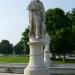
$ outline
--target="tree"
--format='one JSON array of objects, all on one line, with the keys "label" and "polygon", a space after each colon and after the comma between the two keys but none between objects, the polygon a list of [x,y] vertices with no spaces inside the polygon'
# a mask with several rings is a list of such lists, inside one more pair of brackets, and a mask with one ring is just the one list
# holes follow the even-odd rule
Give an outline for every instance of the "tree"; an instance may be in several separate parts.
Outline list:
[{"label": "tree", "polygon": [[[64,31],[61,33],[61,38],[59,39],[59,47],[57,48],[62,49],[60,50],[60,53],[62,53],[64,55],[64,59],[65,59],[65,54],[70,54],[74,50],[73,40],[72,41],[73,33],[69,29],[66,28],[66,29],[64,29]],[[59,47],[60,47],[60,48]]]},{"label": "tree", "polygon": [[12,53],[13,51],[13,45],[11,44],[10,43],[8,40],[2,40],[0,44],[0,53],[7,55]]},{"label": "tree", "polygon": [[66,28],[61,31],[63,32],[61,32],[57,35],[53,36],[52,40],[51,41],[51,46],[54,48],[50,51],[52,51],[52,53],[56,55],[56,54],[59,55],[63,55],[65,60],[65,55],[68,54],[72,53],[74,51],[75,47],[74,45],[75,45],[74,41],[74,37],[75,37],[72,31],[69,30],[69,28]]},{"label": "tree", "polygon": [[[66,13],[66,14],[70,20],[71,21],[72,31],[73,37],[72,35],[72,40],[73,40],[72,44],[75,45],[75,8],[74,7],[71,11]],[[72,50],[74,53],[75,47],[74,45],[74,49]]]},{"label": "tree", "polygon": [[65,14],[65,13],[62,9],[58,8],[54,8],[56,9],[50,9],[46,11],[46,29],[47,31],[51,36],[56,35],[56,31],[62,28],[64,28],[68,26],[69,24],[69,19]]},{"label": "tree", "polygon": [[21,39],[23,43],[25,54],[25,55],[29,55],[29,45],[26,43],[29,42],[29,36],[28,38],[29,29],[28,28],[26,29],[25,30],[22,34],[22,38]]},{"label": "tree", "polygon": [[[69,17],[67,16],[63,10],[59,8],[54,8],[56,9],[50,9],[46,11],[46,29],[52,39],[51,40],[51,52],[55,53],[56,54],[62,54],[63,53],[65,59],[65,54],[69,52],[73,49],[73,45],[71,44],[72,42],[72,39],[70,35],[73,34],[71,32],[72,28],[71,21]],[[69,41],[70,39],[71,41]]]},{"label": "tree", "polygon": [[24,53],[23,42],[21,41],[17,43],[14,47],[15,53],[19,55],[20,55],[20,58],[23,54],[24,56]]}]

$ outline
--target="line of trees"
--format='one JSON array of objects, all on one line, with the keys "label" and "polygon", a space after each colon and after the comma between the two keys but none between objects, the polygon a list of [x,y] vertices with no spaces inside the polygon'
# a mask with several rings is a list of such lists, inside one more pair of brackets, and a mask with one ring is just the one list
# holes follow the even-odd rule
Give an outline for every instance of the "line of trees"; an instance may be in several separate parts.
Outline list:
[{"label": "line of trees", "polygon": [[8,40],[2,40],[0,44],[0,54],[3,54],[7,56],[7,55],[12,53],[13,51],[13,45],[11,44],[10,43]]},{"label": "line of trees", "polygon": [[5,56],[9,56],[7,55],[13,54],[13,52],[18,55],[22,56],[24,53],[23,43],[21,42],[22,41],[18,42],[14,47],[13,44],[12,44],[7,40],[2,40],[0,44],[0,54],[4,55]]},{"label": "line of trees", "polygon": [[62,9],[58,8],[54,8],[56,9],[50,9],[46,11],[46,23],[47,31],[49,34],[51,38],[51,43],[50,45],[51,49],[51,53],[52,51],[53,55],[58,54],[58,55],[62,54],[64,57],[65,60],[65,54],[69,54],[73,52],[74,52],[75,48],[75,32],[74,34],[75,30],[75,27],[74,29],[75,23],[75,16],[74,18],[75,14],[75,9],[71,9],[73,10],[71,12],[67,12],[65,13]]},{"label": "line of trees", "polygon": [[[56,8],[52,9],[48,9],[45,13],[46,21],[45,19],[46,27],[46,32],[50,35],[51,41],[50,47],[50,51],[53,55],[54,58],[54,55],[60,55],[60,54],[64,56],[64,60],[65,59],[65,55],[67,54],[74,53],[75,51],[75,8],[71,9],[73,10],[69,12],[65,12],[61,9],[59,8]],[[11,44],[10,43],[8,40],[2,40],[0,44],[0,53],[5,54],[11,54],[14,50],[15,52],[15,53],[20,55],[21,57],[21,54],[29,55],[29,45],[28,47],[27,43],[29,40],[28,35],[29,31],[28,28],[22,33],[22,37],[20,41],[14,46]]]}]

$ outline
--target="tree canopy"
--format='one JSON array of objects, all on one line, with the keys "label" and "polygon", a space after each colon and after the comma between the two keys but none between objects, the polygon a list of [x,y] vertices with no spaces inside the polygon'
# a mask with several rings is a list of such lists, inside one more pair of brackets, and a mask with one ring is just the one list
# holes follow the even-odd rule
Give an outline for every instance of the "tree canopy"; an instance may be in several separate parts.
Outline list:
[{"label": "tree canopy", "polygon": [[29,36],[28,38],[29,29],[28,28],[26,29],[25,30],[22,34],[22,36],[21,40],[23,43],[25,54],[25,55],[29,55],[29,51],[30,53],[29,49],[29,45],[26,43],[29,42]]},{"label": "tree canopy", "polygon": [[21,56],[24,55],[24,51],[23,42],[21,41],[17,43],[14,47],[15,53]]},{"label": "tree canopy", "polygon": [[[51,41],[50,47],[51,46],[50,48],[52,49],[50,49],[52,53],[55,52],[53,53],[60,54],[64,54],[64,55],[68,53],[72,53],[75,49],[75,45],[74,47],[75,43],[75,8],[71,9],[73,10],[69,12],[63,12],[65,11],[59,8],[55,8],[53,9],[49,9],[45,12],[45,16],[46,20],[45,19],[46,27],[46,32],[50,35]],[[27,44],[28,40],[29,42],[28,33],[29,32],[28,28],[26,29],[25,30],[22,34],[22,39],[20,40],[22,40],[26,55],[27,54],[29,54],[29,46]]]},{"label": "tree canopy", "polygon": [[74,37],[75,39],[75,33],[74,35],[75,29],[75,25],[74,27],[75,23],[75,17],[74,19],[75,13],[75,9],[71,9],[73,10],[70,12],[65,13],[62,9],[58,8],[53,8],[55,9],[50,9],[46,11],[46,29],[52,39],[51,40],[51,48],[52,46],[51,51],[56,53],[59,54],[64,54],[64,55],[68,53],[72,53],[75,49],[74,45],[75,45],[75,42],[74,44],[75,41]]},{"label": "tree canopy", "polygon": [[11,54],[13,51],[13,45],[11,44],[10,43],[8,40],[2,40],[0,44],[0,53],[3,54]]}]

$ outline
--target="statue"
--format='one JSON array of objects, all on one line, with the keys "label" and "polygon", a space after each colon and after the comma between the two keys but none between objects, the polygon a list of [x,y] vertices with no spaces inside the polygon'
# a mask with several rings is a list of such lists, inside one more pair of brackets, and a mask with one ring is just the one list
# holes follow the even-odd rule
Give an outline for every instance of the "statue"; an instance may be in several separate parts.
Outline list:
[{"label": "statue", "polygon": [[46,33],[45,40],[45,49],[48,50],[49,50],[50,40],[50,35],[49,37],[48,33]]},{"label": "statue", "polygon": [[33,2],[32,0],[28,7],[29,15],[29,36],[33,36],[37,38],[39,38],[43,35],[45,34],[45,10],[43,5],[41,1],[37,0],[33,0]]},{"label": "statue", "polygon": [[26,67],[24,71],[24,75],[50,75],[48,71],[48,69],[45,64],[44,61],[43,56],[44,52],[43,54],[43,48],[45,44],[45,22],[44,24],[45,20],[45,15],[44,17],[45,13],[44,15],[45,11],[44,7],[42,3],[42,2],[39,1],[41,0],[32,0],[29,5],[28,7],[29,15],[29,42],[28,42],[30,49],[30,58],[28,66]]}]

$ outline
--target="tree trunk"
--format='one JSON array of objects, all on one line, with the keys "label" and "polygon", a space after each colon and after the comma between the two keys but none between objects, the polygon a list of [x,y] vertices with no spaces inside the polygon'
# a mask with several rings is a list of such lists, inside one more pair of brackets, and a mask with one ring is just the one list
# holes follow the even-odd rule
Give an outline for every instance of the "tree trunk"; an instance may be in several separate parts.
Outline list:
[{"label": "tree trunk", "polygon": [[63,54],[63,61],[65,61],[65,51]]}]

